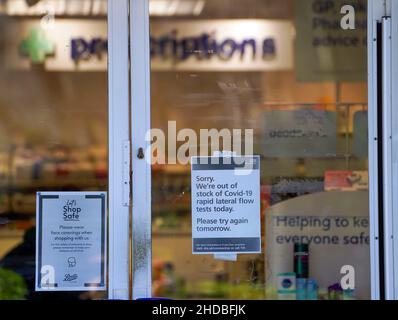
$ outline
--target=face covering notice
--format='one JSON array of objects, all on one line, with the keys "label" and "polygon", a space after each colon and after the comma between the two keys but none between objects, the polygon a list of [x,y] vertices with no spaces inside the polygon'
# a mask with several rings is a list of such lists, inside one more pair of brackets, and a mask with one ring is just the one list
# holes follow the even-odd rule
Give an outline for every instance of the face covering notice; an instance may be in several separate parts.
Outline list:
[{"label": "face covering notice", "polygon": [[191,161],[192,239],[192,254],[219,254],[228,253],[232,254],[243,253],[261,253],[260,191],[260,156],[218,156],[216,157],[193,157]]},{"label": "face covering notice", "polygon": [[36,291],[93,291],[106,290],[106,192],[38,192],[37,197],[36,258]]}]

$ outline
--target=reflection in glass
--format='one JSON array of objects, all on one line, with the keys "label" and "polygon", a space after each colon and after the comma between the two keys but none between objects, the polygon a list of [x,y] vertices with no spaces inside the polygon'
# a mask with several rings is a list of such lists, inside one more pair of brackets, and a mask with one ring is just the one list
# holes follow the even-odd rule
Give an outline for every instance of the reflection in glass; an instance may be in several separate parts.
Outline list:
[{"label": "reflection in glass", "polygon": [[[191,255],[191,193],[190,166],[181,164],[154,165],[152,171],[153,253],[153,295],[180,298],[270,299],[370,299],[368,178],[367,141],[366,27],[366,1],[362,1],[357,13],[357,30],[349,34],[339,28],[341,1],[333,1],[334,8],[323,11],[312,6],[313,1],[301,0],[238,1],[224,0],[220,1],[205,1],[200,14],[186,13],[182,18],[176,14],[153,15],[151,19],[152,89],[152,127],[168,131],[168,121],[176,121],[177,130],[190,127],[199,135],[200,129],[254,129],[254,154],[261,156],[261,199],[262,255],[239,255],[237,261],[221,261],[210,255]],[[340,269],[346,265],[353,266],[356,273],[356,290],[342,290]],[[348,48],[341,45],[347,40],[357,42],[358,46]]]}]

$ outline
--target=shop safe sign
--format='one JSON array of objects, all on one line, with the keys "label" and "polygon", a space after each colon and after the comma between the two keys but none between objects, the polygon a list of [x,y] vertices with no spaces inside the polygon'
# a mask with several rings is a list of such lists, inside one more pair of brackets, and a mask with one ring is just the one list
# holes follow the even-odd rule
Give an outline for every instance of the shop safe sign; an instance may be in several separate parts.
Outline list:
[{"label": "shop safe sign", "polygon": [[37,194],[37,212],[36,275],[36,291],[48,290],[63,291],[85,291],[106,290],[106,198],[106,192],[43,192]]},{"label": "shop safe sign", "polygon": [[218,254],[257,253],[261,252],[260,194],[260,179],[259,170],[260,160],[259,156],[242,156],[236,157],[230,156],[226,157],[195,157],[191,158],[192,200],[192,248],[193,254]]}]

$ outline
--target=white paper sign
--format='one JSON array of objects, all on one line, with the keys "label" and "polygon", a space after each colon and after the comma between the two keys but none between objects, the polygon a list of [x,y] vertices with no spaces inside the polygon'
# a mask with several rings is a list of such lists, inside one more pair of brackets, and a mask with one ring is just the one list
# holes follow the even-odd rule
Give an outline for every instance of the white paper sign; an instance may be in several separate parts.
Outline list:
[{"label": "white paper sign", "polygon": [[39,192],[37,196],[36,259],[36,291],[93,291],[106,290],[106,192]]},{"label": "white paper sign", "polygon": [[191,162],[192,196],[192,254],[261,253],[260,192],[260,156],[229,157],[192,157]]}]

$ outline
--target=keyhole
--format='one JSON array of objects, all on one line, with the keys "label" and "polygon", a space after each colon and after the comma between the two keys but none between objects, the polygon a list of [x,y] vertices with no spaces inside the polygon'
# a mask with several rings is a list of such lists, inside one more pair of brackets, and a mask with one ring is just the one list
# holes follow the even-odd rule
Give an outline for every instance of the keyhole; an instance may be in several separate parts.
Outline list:
[{"label": "keyhole", "polygon": [[138,154],[137,155],[138,159],[144,159],[145,157],[143,148],[139,148],[138,150]]}]

